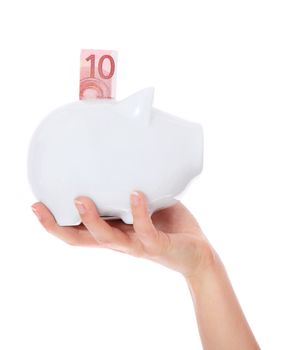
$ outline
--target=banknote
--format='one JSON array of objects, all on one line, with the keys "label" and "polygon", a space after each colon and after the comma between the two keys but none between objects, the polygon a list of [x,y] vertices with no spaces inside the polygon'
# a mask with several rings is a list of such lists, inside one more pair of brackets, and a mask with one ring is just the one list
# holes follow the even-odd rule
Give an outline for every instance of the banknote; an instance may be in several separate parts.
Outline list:
[{"label": "banknote", "polygon": [[115,98],[116,86],[116,74],[117,52],[109,50],[100,50],[85,49],[81,50],[80,69],[80,86],[79,99],[111,99]]}]

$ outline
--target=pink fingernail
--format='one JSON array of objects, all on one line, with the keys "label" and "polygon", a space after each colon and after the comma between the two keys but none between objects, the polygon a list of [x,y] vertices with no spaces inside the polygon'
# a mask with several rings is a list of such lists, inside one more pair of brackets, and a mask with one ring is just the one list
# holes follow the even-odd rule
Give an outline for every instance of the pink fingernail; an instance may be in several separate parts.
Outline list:
[{"label": "pink fingernail", "polygon": [[74,200],[74,202],[80,214],[84,214],[86,212],[86,208],[84,204],[80,201],[78,200]]},{"label": "pink fingernail", "polygon": [[135,191],[131,193],[131,201],[133,206],[137,207],[139,205],[140,201],[139,193]]},{"label": "pink fingernail", "polygon": [[32,206],[31,205],[32,210],[39,220],[41,220],[41,217],[39,213],[36,208],[35,208]]}]

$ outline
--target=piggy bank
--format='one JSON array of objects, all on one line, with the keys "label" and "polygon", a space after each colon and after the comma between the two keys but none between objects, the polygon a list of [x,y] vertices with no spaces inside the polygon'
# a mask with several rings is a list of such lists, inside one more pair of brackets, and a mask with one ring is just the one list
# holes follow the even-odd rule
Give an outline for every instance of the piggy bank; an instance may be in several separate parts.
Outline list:
[{"label": "piggy bank", "polygon": [[130,193],[135,190],[144,192],[148,201],[150,216],[154,211],[173,205],[176,201],[175,197],[182,192],[191,180],[201,172],[203,159],[203,135],[202,128],[199,124],[187,121],[152,107],[154,88],[146,88],[121,101],[109,100],[83,100],[65,105],[53,111],[42,121],[33,134],[28,153],[28,179],[35,197],[46,205],[54,216],[60,226],[80,225],[81,221],[73,199],[78,196],[87,196],[93,199],[101,216],[105,218],[120,218],[130,225],[133,221],[129,200]]}]

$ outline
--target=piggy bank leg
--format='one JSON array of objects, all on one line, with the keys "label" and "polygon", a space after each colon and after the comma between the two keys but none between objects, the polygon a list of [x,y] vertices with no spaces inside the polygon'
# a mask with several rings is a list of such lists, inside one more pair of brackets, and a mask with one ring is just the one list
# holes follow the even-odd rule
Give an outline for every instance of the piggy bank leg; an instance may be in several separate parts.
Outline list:
[{"label": "piggy bank leg", "polygon": [[[127,224],[133,224],[133,216],[131,211],[126,211],[128,212],[124,212],[119,215],[122,221]],[[153,210],[148,209],[149,216],[151,217],[151,216],[153,212]]]},{"label": "piggy bank leg", "polygon": [[46,202],[42,201],[47,207],[50,210],[56,221],[59,226],[69,226],[78,225],[81,223],[81,219],[76,207],[75,206],[73,202],[73,199],[70,199],[66,201],[59,201],[61,200]]},{"label": "piggy bank leg", "polygon": [[120,214],[120,217],[123,222],[127,224],[133,224],[133,217],[131,211],[126,211],[128,212],[124,212]]}]

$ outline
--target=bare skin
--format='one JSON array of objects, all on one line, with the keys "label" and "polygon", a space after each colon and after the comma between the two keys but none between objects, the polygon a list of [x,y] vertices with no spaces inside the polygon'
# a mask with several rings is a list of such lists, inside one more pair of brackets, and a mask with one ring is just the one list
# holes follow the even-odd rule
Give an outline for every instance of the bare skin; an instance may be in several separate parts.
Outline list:
[{"label": "bare skin", "polygon": [[31,207],[45,229],[70,245],[108,248],[157,262],[182,274],[186,280],[193,300],[201,341],[205,350],[255,350],[260,349],[242,311],[220,258],[205,236],[196,220],[184,205],[179,202],[173,206],[156,212],[150,217],[148,213],[146,196],[141,192],[132,192],[130,199],[131,207],[134,220],[132,225],[124,224],[121,220],[105,221],[99,215],[94,202],[88,197],[79,197],[75,199],[75,204],[80,214],[82,222],[79,226],[62,227],[57,224],[53,216],[44,204],[39,202]]}]

